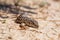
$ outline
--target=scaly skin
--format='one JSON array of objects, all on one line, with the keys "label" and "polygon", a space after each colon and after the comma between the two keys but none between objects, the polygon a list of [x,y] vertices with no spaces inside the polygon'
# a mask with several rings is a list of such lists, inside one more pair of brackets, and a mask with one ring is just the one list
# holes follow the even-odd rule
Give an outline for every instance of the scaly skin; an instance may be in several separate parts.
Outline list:
[{"label": "scaly skin", "polygon": [[38,28],[38,22],[35,20],[27,17],[23,17],[21,14],[20,16],[18,16],[16,20],[15,21],[15,22],[20,24],[23,23],[25,24],[25,26],[33,27],[34,28]]}]

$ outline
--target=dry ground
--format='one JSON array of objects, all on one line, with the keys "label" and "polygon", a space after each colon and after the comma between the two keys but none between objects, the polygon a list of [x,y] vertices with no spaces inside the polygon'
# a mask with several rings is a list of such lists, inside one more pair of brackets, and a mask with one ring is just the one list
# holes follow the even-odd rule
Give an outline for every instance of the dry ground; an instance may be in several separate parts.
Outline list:
[{"label": "dry ground", "polygon": [[[21,3],[24,5],[27,5],[37,9],[33,10],[31,10],[29,11],[33,11],[37,13],[38,14],[29,14],[28,16],[36,20],[37,20],[38,24],[39,24],[39,28],[37,29],[32,28],[28,28],[25,30],[20,30],[19,24],[18,24],[14,22],[15,18],[14,19],[15,14],[8,13],[7,15],[7,12],[5,12],[1,10],[0,11],[0,15],[4,16],[4,17],[8,16],[8,18],[4,18],[0,17],[0,40],[60,40],[60,2],[59,1],[49,0],[41,0],[43,1],[39,0],[27,0]],[[22,10],[28,10],[30,9],[28,9],[21,7]],[[42,1],[44,6],[41,7],[40,5]],[[9,0],[9,1],[10,1],[11,0]],[[44,2],[45,2],[45,3],[44,4]]]}]

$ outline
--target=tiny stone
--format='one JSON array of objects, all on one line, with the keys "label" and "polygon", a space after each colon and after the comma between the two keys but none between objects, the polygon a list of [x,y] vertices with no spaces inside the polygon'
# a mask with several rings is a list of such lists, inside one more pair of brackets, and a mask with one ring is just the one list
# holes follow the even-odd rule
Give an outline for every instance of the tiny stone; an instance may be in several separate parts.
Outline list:
[{"label": "tiny stone", "polygon": [[8,39],[13,39],[10,37],[8,37]]}]

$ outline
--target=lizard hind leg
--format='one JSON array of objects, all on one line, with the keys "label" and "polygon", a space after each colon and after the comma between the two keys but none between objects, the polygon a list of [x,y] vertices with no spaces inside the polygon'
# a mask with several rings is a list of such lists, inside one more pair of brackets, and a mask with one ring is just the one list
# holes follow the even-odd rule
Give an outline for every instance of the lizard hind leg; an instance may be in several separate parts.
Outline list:
[{"label": "lizard hind leg", "polygon": [[25,25],[25,23],[21,23],[20,26],[21,30],[26,30],[27,28]]}]

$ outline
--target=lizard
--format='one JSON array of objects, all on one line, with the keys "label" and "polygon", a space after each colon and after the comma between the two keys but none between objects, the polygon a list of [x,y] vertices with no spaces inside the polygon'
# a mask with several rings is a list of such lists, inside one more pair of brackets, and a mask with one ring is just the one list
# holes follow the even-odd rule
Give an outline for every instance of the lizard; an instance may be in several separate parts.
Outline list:
[{"label": "lizard", "polygon": [[26,26],[34,28],[38,28],[39,26],[38,27],[38,22],[36,20],[26,17],[23,16],[23,13],[21,13],[17,18],[15,21],[16,23],[21,24],[20,27]]}]

